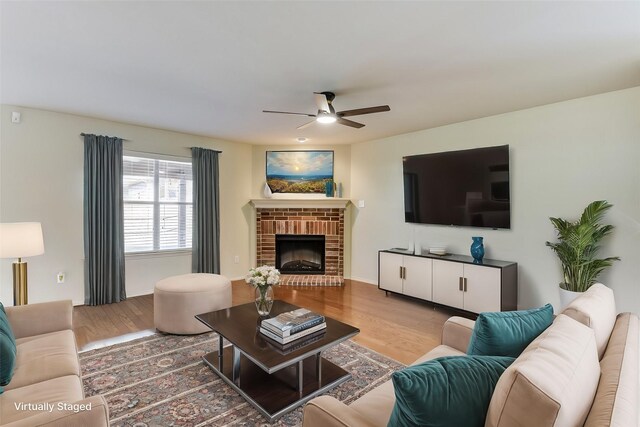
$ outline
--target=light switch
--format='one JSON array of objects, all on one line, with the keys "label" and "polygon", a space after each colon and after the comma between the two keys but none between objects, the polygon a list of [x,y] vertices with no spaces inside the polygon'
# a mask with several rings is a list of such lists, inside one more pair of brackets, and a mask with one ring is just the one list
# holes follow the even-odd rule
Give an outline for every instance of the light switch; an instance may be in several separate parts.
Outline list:
[{"label": "light switch", "polygon": [[358,208],[364,208],[365,206],[365,201],[363,200],[358,200]]},{"label": "light switch", "polygon": [[13,123],[17,124],[21,122],[21,113],[17,112],[12,112],[12,120],[11,118],[12,123]]}]

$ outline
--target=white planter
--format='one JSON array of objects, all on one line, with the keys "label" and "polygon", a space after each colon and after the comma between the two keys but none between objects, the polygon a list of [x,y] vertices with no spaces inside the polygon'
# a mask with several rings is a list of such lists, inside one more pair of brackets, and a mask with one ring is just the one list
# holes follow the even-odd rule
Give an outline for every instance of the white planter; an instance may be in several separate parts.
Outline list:
[{"label": "white planter", "polygon": [[560,311],[564,310],[573,300],[583,293],[584,292],[575,292],[563,289],[563,288],[559,286],[561,307]]}]

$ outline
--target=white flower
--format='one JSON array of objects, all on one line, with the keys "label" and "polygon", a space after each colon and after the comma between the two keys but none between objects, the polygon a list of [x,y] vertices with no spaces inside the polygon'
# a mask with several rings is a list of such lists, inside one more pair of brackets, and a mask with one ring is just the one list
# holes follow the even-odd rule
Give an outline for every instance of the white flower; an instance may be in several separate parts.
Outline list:
[{"label": "white flower", "polygon": [[256,287],[273,286],[278,285],[280,278],[280,272],[273,266],[264,265],[259,267],[250,269],[248,273],[245,277],[245,281],[249,284]]}]

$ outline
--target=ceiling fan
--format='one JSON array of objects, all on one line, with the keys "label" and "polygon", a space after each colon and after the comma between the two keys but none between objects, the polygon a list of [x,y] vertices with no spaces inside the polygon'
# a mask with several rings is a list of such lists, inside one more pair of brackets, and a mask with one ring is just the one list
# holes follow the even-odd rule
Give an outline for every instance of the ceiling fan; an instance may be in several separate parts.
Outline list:
[{"label": "ceiling fan", "polygon": [[266,113],[271,113],[295,115],[314,117],[314,120],[298,127],[297,129],[302,129],[316,122],[323,123],[337,123],[359,129],[366,125],[344,118],[346,117],[390,111],[390,107],[387,105],[355,109],[336,112],[332,104],[335,97],[334,92],[314,92],[316,104],[318,109],[316,114],[299,113],[279,111],[263,110]]}]

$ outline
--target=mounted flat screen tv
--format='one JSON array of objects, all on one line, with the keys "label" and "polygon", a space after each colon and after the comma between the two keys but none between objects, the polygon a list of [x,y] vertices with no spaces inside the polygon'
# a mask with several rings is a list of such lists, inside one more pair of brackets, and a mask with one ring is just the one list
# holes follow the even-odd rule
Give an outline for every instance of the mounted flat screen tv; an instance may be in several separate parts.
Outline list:
[{"label": "mounted flat screen tv", "polygon": [[403,158],[405,221],[412,223],[510,229],[510,219],[509,145],[409,156]]}]

